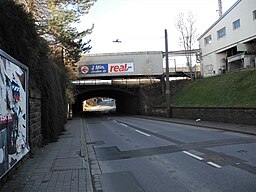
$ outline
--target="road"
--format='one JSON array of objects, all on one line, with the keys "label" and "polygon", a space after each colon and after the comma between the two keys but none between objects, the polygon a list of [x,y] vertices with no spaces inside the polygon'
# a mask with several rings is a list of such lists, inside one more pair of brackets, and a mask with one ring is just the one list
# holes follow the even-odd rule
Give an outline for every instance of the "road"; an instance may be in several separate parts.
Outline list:
[{"label": "road", "polygon": [[97,116],[85,115],[84,119],[91,141],[87,143],[92,145],[96,154],[100,175],[99,175],[102,187],[104,192],[138,192],[142,191],[151,192],[177,192],[198,191],[217,192],[221,191],[244,192],[256,192],[256,137],[237,133],[179,124],[158,121],[125,116]]}]

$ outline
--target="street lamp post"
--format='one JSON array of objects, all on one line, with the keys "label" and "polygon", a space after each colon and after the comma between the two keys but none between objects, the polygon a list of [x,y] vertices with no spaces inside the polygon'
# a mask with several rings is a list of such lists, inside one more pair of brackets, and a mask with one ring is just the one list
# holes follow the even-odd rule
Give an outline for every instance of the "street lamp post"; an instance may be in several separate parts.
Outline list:
[{"label": "street lamp post", "polygon": [[165,29],[165,50],[166,66],[166,74],[165,72],[166,76],[166,113],[167,117],[170,117],[171,116],[170,105],[170,89],[169,74],[169,66],[168,51],[168,38],[167,29]]}]

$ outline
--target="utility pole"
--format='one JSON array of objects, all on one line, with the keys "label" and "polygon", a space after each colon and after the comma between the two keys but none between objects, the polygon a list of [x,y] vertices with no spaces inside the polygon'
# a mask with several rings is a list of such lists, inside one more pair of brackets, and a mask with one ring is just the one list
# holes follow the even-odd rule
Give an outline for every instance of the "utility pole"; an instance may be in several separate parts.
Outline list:
[{"label": "utility pole", "polygon": [[223,16],[222,15],[222,0],[218,0],[218,9],[219,17]]},{"label": "utility pole", "polygon": [[170,117],[171,116],[170,105],[170,89],[169,74],[169,66],[168,51],[168,38],[167,29],[165,29],[165,50],[166,66],[166,70],[165,75],[166,73],[166,113],[167,117]]}]

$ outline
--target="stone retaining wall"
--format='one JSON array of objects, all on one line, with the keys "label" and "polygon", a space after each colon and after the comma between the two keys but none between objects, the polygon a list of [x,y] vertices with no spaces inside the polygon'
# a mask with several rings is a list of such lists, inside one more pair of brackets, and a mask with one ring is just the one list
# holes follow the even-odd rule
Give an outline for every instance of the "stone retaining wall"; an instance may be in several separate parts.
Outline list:
[{"label": "stone retaining wall", "polygon": [[[211,121],[227,123],[241,124],[248,125],[252,125],[256,126],[256,108],[251,107],[236,108],[232,107],[228,108],[214,107],[172,107],[171,110],[171,117],[174,118],[191,119],[195,119],[193,120],[199,119],[207,121]],[[166,118],[166,108],[164,107],[154,107],[151,112],[150,115],[159,116],[165,116]]]},{"label": "stone retaining wall", "polygon": [[41,96],[40,92],[32,90],[30,90],[29,97],[29,136],[30,146],[32,151],[38,147],[40,147],[42,144],[41,124]]},{"label": "stone retaining wall", "polygon": [[213,121],[227,123],[243,124],[248,125],[256,125],[256,108],[251,108],[247,107],[241,108],[233,108],[235,107],[229,108],[208,107],[207,108],[199,107],[173,107],[172,110],[172,117],[175,118],[195,119],[199,119],[207,121]]}]

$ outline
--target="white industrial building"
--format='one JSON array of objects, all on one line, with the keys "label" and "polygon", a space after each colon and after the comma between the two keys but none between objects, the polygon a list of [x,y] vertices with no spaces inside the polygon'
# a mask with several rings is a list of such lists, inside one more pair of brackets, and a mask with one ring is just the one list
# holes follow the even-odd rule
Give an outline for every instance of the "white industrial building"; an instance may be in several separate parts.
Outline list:
[{"label": "white industrial building", "polygon": [[203,77],[205,77],[220,74],[226,71],[231,71],[243,68],[251,67],[255,67],[256,53],[256,0],[239,0],[226,12],[205,32],[199,37],[199,44],[201,52],[201,73]]}]

